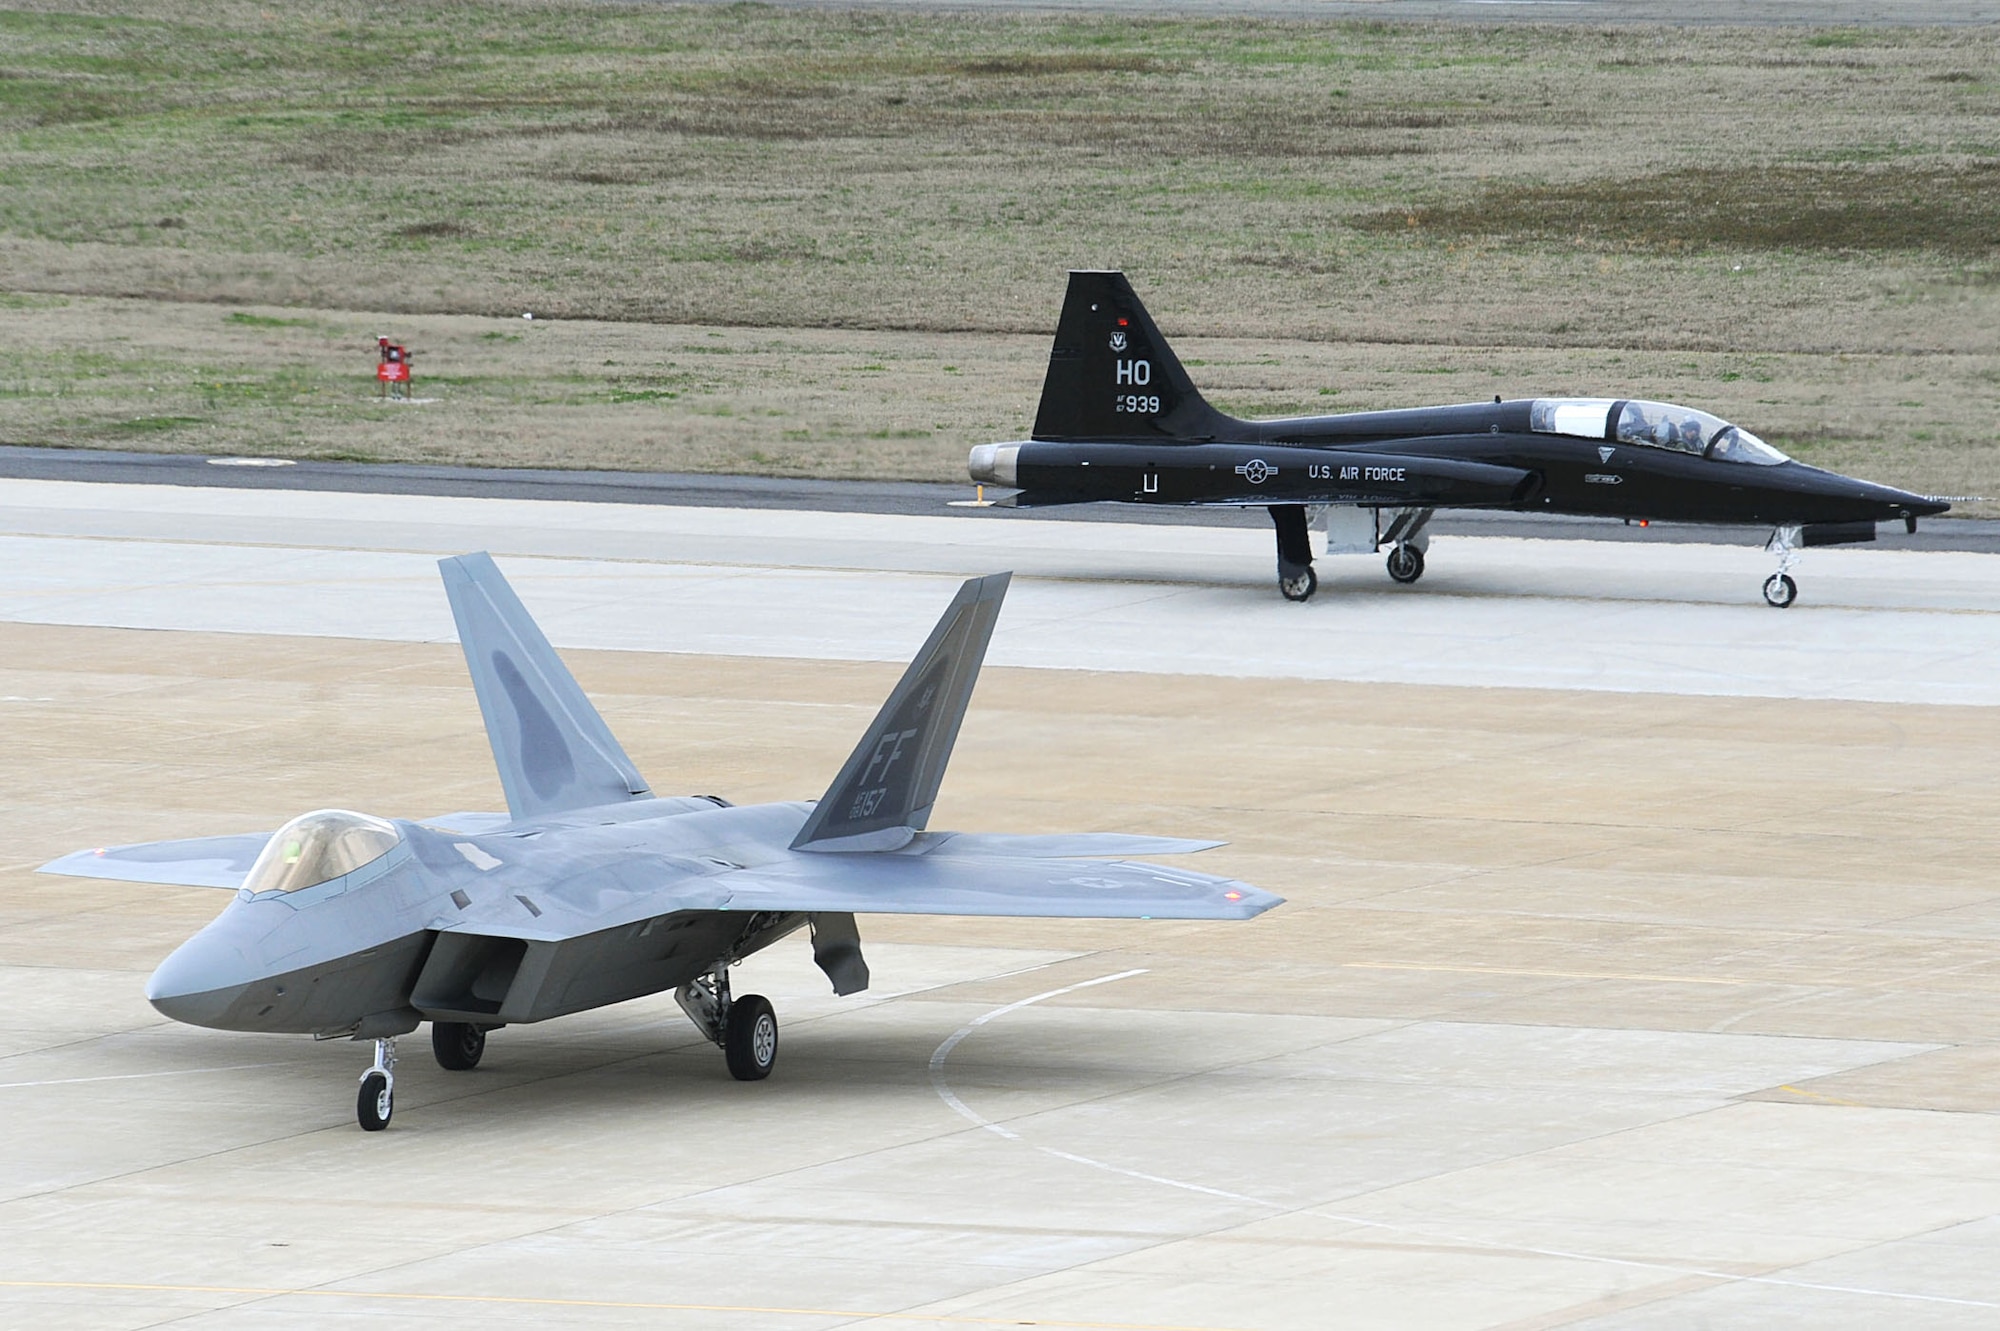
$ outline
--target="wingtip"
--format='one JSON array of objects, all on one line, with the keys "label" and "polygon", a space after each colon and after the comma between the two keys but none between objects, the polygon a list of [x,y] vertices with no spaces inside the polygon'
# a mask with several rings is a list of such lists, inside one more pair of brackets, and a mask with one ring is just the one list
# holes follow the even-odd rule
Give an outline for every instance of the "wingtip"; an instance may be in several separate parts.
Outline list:
[{"label": "wingtip", "polygon": [[973,599],[982,601],[1003,599],[1011,583],[1012,571],[1008,570],[968,579],[963,588],[970,593]]},{"label": "wingtip", "polygon": [[447,577],[456,572],[463,576],[471,577],[483,567],[488,568],[493,567],[492,556],[486,551],[480,550],[457,555],[440,558],[438,563],[441,573]]},{"label": "wingtip", "polygon": [[1285,903],[1285,898],[1240,881],[1233,881],[1223,890],[1223,896],[1229,907],[1229,919],[1248,919],[1253,918]]}]

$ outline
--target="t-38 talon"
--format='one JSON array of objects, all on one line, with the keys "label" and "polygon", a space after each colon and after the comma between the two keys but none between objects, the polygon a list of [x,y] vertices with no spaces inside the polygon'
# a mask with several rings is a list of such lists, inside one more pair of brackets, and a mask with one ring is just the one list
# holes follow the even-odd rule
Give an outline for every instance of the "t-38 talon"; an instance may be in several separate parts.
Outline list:
[{"label": "t-38 talon", "polygon": [[1090,502],[1267,507],[1275,524],[1279,588],[1289,600],[1306,601],[1317,587],[1307,510],[1323,505],[1362,522],[1341,524],[1347,548],[1389,548],[1387,571],[1398,583],[1414,583],[1424,574],[1430,518],[1440,508],[1464,508],[1767,527],[1780,565],[1763,587],[1771,606],[1789,606],[1798,590],[1789,573],[1801,547],[1873,540],[1880,521],[1915,522],[1950,508],[1940,500],[1798,464],[1748,431],[1701,410],[1631,398],[1538,398],[1282,419],[1241,420],[1206,403],[1121,272],[1072,271],[1030,440],[975,446],[968,465],[974,480],[1020,490],[1000,504],[1022,507]]}]

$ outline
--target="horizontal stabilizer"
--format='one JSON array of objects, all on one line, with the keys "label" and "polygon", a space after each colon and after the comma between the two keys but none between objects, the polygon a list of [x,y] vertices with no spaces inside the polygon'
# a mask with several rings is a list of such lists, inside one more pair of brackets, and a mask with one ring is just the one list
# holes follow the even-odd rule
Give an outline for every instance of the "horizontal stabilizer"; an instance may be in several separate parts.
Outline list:
[{"label": "horizontal stabilizer", "polygon": [[41,873],[153,884],[238,889],[242,884],[273,833],[262,832],[114,846],[75,852],[39,867]]},{"label": "horizontal stabilizer", "polygon": [[491,559],[483,552],[440,560],[440,568],[511,816],[516,820],[645,797],[651,790]]}]

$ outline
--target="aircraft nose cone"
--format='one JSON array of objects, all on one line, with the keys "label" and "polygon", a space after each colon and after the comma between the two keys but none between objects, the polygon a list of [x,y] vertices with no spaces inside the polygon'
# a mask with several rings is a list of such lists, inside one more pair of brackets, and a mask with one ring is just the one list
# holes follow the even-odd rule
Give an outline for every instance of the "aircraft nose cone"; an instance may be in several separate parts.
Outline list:
[{"label": "aircraft nose cone", "polygon": [[1948,502],[1886,486],[1863,482],[1862,487],[1864,499],[1885,509],[1885,516],[1891,518],[1936,516],[1949,510],[1951,506]]},{"label": "aircraft nose cone", "polygon": [[224,1028],[227,1015],[246,987],[238,978],[245,962],[238,949],[196,935],[164,960],[151,976],[145,990],[148,1001],[165,1016],[187,1024]]}]

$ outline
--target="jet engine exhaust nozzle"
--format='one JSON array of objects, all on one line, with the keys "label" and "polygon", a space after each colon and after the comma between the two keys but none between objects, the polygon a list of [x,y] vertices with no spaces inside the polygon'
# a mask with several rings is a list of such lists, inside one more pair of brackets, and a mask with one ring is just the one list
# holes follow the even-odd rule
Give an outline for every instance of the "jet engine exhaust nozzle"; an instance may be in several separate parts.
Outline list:
[{"label": "jet engine exhaust nozzle", "polygon": [[970,478],[978,482],[1012,487],[1018,484],[1018,460],[1020,444],[981,444],[971,448],[968,463]]}]

